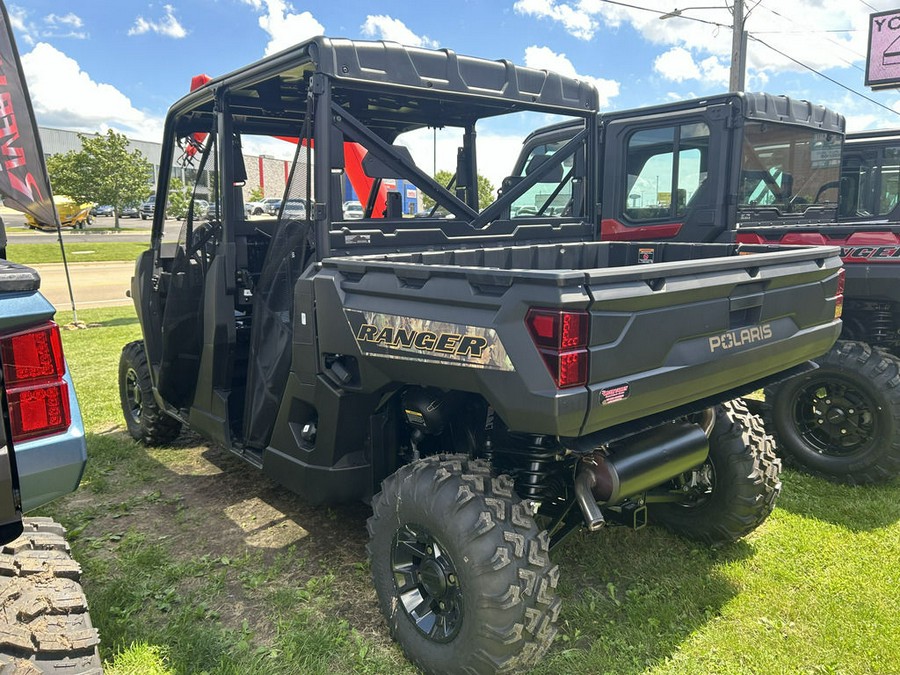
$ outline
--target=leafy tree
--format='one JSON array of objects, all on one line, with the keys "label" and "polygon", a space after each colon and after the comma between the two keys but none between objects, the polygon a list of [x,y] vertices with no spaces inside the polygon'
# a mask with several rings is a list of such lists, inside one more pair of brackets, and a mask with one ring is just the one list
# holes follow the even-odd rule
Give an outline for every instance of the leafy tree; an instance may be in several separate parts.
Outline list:
[{"label": "leafy tree", "polygon": [[265,198],[264,192],[262,188],[257,186],[250,191],[249,196],[248,202],[256,202],[260,201]]},{"label": "leafy tree", "polygon": [[152,166],[139,150],[128,151],[128,141],[125,135],[108,130],[106,135],[78,135],[82,143],[82,149],[48,157],[47,164],[54,194],[66,195],[79,203],[90,202],[112,205],[115,209],[115,228],[119,229],[119,213],[124,206],[137,203],[148,195],[148,182],[152,174]]},{"label": "leafy tree", "polygon": [[[479,174],[477,178],[478,186],[479,210],[483,209],[495,200],[494,188],[487,178]],[[445,187],[449,184],[454,174],[449,171],[441,170],[436,172],[434,178],[436,182]],[[435,206],[435,200],[429,196],[423,193],[422,197],[424,209],[429,210]]]},{"label": "leafy tree", "polygon": [[191,199],[191,193],[188,187],[178,178],[174,177],[170,179],[168,195],[166,207],[167,215],[180,220],[186,217],[188,212]]}]

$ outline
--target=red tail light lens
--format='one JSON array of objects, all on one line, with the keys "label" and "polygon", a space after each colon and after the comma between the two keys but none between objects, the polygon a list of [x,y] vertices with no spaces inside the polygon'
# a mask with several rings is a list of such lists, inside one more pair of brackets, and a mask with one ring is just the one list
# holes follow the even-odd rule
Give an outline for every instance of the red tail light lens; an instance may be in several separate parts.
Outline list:
[{"label": "red tail light lens", "polygon": [[841,318],[842,314],[845,284],[845,269],[841,268],[838,274],[838,282],[836,294],[835,313],[834,318],[836,319]]},{"label": "red tail light lens", "polygon": [[22,441],[62,432],[68,428],[71,420],[69,405],[68,388],[65,381],[32,387],[15,389],[8,392],[11,431],[14,441]]},{"label": "red tail light lens", "polygon": [[540,352],[559,389],[583,385],[587,383],[589,355],[587,350],[590,313],[581,311],[568,311],[549,309],[530,309],[526,316],[526,326],[536,346]]},{"label": "red tail light lens", "polygon": [[55,323],[49,322],[35,328],[0,336],[0,358],[3,364],[3,373],[9,407],[11,431],[14,440],[21,441],[58,433],[66,430],[71,422],[67,384],[64,380],[65,366],[59,330]]},{"label": "red tail light lens", "polygon": [[581,312],[541,309],[530,309],[526,317],[526,322],[535,344],[539,347],[562,350],[587,347],[589,316],[588,312]]},{"label": "red tail light lens", "polygon": [[54,322],[33,330],[14,333],[0,338],[0,355],[3,365],[5,382],[8,389],[25,382],[31,382],[42,379],[59,379],[64,373],[63,354],[58,326]]}]

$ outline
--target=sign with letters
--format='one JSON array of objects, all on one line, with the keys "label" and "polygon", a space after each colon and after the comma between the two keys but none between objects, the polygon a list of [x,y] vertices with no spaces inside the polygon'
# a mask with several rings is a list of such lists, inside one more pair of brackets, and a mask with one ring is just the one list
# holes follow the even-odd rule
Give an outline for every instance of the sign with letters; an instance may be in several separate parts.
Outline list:
[{"label": "sign with letters", "polygon": [[875,90],[891,88],[900,86],[900,9],[871,14],[869,18],[869,35],[865,85]]}]

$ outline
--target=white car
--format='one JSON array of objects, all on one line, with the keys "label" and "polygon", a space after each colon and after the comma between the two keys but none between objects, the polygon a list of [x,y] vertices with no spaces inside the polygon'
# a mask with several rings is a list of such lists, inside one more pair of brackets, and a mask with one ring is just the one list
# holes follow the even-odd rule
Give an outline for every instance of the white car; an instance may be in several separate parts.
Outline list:
[{"label": "white car", "polygon": [[289,199],[285,201],[282,213],[282,219],[302,220],[306,220],[306,200],[298,199]]},{"label": "white car", "polygon": [[362,219],[364,216],[364,209],[359,201],[347,201],[343,203],[343,216],[345,220],[358,219]]}]

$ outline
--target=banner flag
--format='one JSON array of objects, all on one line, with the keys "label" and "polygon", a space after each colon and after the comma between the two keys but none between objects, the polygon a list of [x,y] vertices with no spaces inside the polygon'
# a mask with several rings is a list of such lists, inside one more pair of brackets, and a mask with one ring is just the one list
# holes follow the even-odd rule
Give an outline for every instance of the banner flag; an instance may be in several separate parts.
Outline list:
[{"label": "banner flag", "polygon": [[0,195],[5,206],[32,215],[38,222],[59,225],[59,218],[52,198],[52,194],[34,114],[17,51],[8,14],[5,5],[0,1],[0,11],[2,22],[0,29]]}]

